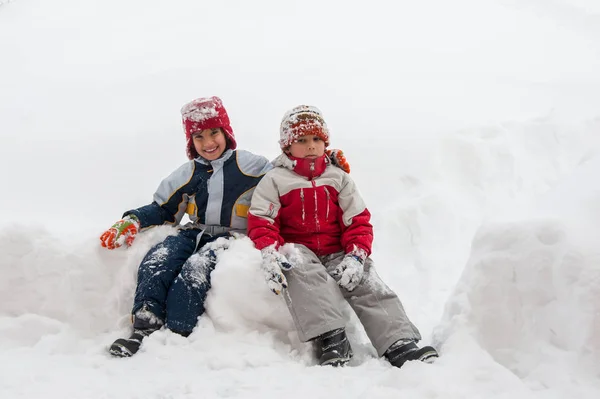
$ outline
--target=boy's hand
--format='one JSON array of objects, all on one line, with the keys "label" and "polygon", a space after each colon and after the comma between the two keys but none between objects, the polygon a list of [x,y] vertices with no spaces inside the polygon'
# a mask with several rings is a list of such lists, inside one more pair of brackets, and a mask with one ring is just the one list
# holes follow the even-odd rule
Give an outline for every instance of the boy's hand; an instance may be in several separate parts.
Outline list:
[{"label": "boy's hand", "polygon": [[352,291],[361,283],[364,272],[364,263],[367,256],[363,250],[359,249],[347,254],[338,265],[332,274],[338,279],[338,284],[348,291]]},{"label": "boy's hand", "polygon": [[334,165],[345,171],[346,173],[350,173],[350,166],[342,150],[340,149],[331,149],[326,151],[327,155],[330,159],[333,165]]},{"label": "boy's hand", "polygon": [[271,247],[267,247],[261,251],[263,259],[262,264],[262,268],[265,273],[265,279],[270,290],[278,296],[284,288],[287,288],[287,281],[282,271],[283,270],[290,270],[293,266],[289,262],[285,256],[281,254]]},{"label": "boy's hand", "polygon": [[138,218],[134,215],[129,215],[115,223],[112,227],[103,233],[100,238],[102,247],[104,247],[112,250],[119,247],[125,243],[127,246],[131,246],[139,230],[140,226]]}]

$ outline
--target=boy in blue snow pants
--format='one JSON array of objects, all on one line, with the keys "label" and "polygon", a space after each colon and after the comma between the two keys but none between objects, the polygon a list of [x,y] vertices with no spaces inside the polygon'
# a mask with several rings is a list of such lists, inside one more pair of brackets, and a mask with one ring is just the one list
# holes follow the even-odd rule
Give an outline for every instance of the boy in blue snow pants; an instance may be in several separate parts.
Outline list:
[{"label": "boy in blue snow pants", "polygon": [[[138,351],[144,338],[164,326],[186,337],[191,333],[199,316],[204,313],[204,302],[210,287],[210,274],[216,265],[218,253],[228,248],[232,233],[245,233],[247,228],[247,213],[254,188],[266,172],[273,168],[266,158],[241,150],[236,150],[236,140],[226,111],[219,97],[197,99],[183,106],[181,110],[189,160],[161,182],[151,204],[125,212],[122,219],[118,221],[100,237],[102,246],[111,249],[131,245],[140,230],[158,225],[171,224],[178,230],[177,235],[169,236],[150,250],[140,264],[133,308],[133,331],[128,338],[117,339],[108,349],[111,354],[118,357],[130,357]],[[180,227],[180,222],[186,212],[191,220],[188,224]]]}]

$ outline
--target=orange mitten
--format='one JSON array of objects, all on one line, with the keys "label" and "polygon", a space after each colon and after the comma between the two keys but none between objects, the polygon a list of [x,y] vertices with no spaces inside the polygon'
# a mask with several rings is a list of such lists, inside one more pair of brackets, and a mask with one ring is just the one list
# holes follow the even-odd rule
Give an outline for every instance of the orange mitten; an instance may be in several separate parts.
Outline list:
[{"label": "orange mitten", "polygon": [[350,166],[342,150],[340,149],[331,149],[326,151],[327,155],[330,159],[333,165],[334,165],[345,171],[346,173],[350,173]]},{"label": "orange mitten", "polygon": [[129,215],[118,221],[109,229],[102,234],[100,238],[102,246],[111,250],[119,247],[125,243],[127,246],[131,246],[140,228],[140,223],[138,219],[135,215]]}]

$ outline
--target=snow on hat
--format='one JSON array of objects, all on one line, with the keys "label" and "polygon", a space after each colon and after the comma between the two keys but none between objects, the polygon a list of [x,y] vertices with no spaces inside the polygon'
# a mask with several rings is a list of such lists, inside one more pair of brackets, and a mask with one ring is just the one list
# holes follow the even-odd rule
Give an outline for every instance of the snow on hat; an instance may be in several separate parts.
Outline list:
[{"label": "snow on hat", "polygon": [[329,144],[329,130],[323,118],[322,112],[314,106],[300,105],[286,112],[282,120],[280,127],[280,145],[282,149],[289,147],[295,140],[302,136],[309,135],[314,135],[322,139],[325,143],[326,148]]},{"label": "snow on hat", "polygon": [[235,149],[237,144],[236,143],[234,133],[231,127],[229,118],[220,98],[213,96],[214,97],[200,98],[196,99],[183,106],[181,110],[184,131],[186,135],[187,143],[187,155],[190,160],[195,158],[199,155],[196,150],[193,143],[192,135],[206,129],[221,128],[226,136],[228,144],[228,148]]}]

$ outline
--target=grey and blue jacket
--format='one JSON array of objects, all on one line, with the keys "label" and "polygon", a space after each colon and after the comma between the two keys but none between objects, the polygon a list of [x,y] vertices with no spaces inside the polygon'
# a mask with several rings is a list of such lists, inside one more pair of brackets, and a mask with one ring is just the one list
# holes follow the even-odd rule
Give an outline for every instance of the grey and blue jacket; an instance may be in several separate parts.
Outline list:
[{"label": "grey and blue jacket", "polygon": [[165,224],[179,225],[183,217],[187,213],[191,222],[186,224],[182,228],[199,228],[213,235],[231,231],[245,233],[247,228],[247,214],[254,189],[265,173],[272,168],[272,164],[264,157],[242,150],[226,150],[220,158],[210,162],[200,157],[188,162],[180,167],[161,182],[155,193],[151,204],[125,212],[124,216],[132,214],[138,217],[142,228]]}]

